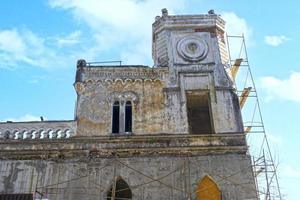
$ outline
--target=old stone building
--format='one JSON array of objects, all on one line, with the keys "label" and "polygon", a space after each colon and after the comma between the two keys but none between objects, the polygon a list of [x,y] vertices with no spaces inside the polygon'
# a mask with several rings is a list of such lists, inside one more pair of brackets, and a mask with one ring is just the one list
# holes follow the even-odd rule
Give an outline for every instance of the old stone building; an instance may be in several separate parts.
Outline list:
[{"label": "old stone building", "polygon": [[230,76],[225,69],[227,55],[224,38],[225,21],[211,11],[207,14],[199,15],[168,15],[167,10],[163,8],[161,16],[157,16],[153,24],[152,53],[155,66],[151,67],[140,65],[99,66],[82,60],[78,61],[74,86],[77,93],[75,120],[66,121],[14,122],[0,123],[0,156],[1,160],[0,167],[0,199],[13,198],[30,199],[32,194],[35,199],[62,200],[102,199],[169,200],[195,199],[200,200],[243,200],[258,199],[252,170],[250,157],[247,153],[247,148],[238,99]]}]

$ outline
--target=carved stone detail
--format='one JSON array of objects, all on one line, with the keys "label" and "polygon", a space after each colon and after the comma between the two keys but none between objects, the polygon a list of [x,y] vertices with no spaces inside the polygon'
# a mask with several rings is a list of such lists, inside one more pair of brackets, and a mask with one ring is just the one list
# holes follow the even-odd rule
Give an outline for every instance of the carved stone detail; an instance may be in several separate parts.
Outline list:
[{"label": "carved stone detail", "polygon": [[74,84],[75,89],[78,95],[79,93],[80,95],[83,94],[83,93],[85,89],[84,84],[80,82],[78,82]]},{"label": "carved stone detail", "polygon": [[137,68],[137,69],[124,70],[116,71],[112,69],[100,70],[89,68],[84,72],[86,77],[90,79],[104,80],[108,79],[112,80],[117,79],[133,79],[131,80],[140,79],[153,79],[164,80],[165,77],[167,72],[166,70],[152,69],[141,69]]},{"label": "carved stone detail", "polygon": [[86,62],[84,59],[81,59],[77,61],[77,68],[81,68],[86,67],[87,63]]},{"label": "carved stone detail", "polygon": [[184,59],[188,61],[193,61],[191,62],[199,61],[203,60],[207,55],[208,51],[208,46],[206,42],[198,37],[194,36],[187,36],[189,37],[184,37],[178,41],[177,46],[176,46],[178,54]]},{"label": "carved stone detail", "polygon": [[123,92],[114,92],[110,93],[107,97],[107,101],[110,103],[114,103],[112,102],[117,101],[123,102],[128,101],[138,102],[138,97],[137,93],[136,93],[132,91],[127,91]]}]

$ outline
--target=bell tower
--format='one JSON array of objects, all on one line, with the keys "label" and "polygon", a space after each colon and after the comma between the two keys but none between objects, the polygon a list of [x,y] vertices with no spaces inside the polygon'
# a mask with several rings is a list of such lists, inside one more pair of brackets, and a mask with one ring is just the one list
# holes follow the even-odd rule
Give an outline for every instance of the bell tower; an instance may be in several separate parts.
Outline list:
[{"label": "bell tower", "polygon": [[238,103],[238,99],[234,91],[233,83],[225,70],[224,66],[227,61],[227,53],[224,38],[225,21],[211,9],[208,14],[200,15],[185,15],[169,16],[167,9],[162,9],[162,16],[156,16],[153,26],[152,54],[156,68],[168,68],[169,72],[169,76],[165,90],[166,94],[169,98],[173,98],[173,94],[176,90],[178,99],[177,100],[181,102],[183,119],[188,125],[184,131],[194,134],[221,133],[226,133],[243,132],[243,128],[240,111]]},{"label": "bell tower", "polygon": [[[257,199],[255,186],[250,157],[247,153],[247,146],[239,103],[231,76],[226,72],[225,67],[228,63],[228,58],[224,36],[225,30],[225,21],[211,9],[208,14],[196,15],[169,15],[167,9],[162,9],[162,16],[157,16],[152,26],[152,55],[156,68],[169,70],[168,76],[166,80],[166,85],[163,90],[165,95],[169,102],[165,109],[173,116],[179,116],[173,118],[176,122],[173,124],[178,124],[182,123],[181,134],[187,134],[188,137],[199,140],[199,145],[204,147],[200,149],[190,146],[198,157],[188,157],[189,162],[195,159],[205,160],[205,162],[199,164],[200,168],[198,172],[195,169],[191,170],[194,175],[201,171],[203,179],[199,181],[196,191],[195,199],[208,199],[212,200],[229,199]],[[247,182],[247,188],[241,188],[236,190],[236,195],[230,194],[229,189],[235,183],[223,184],[217,184],[215,180],[220,178],[220,171],[223,178],[235,174],[240,174],[235,177],[238,182]],[[210,140],[209,144],[205,144],[204,140]],[[180,149],[177,154],[181,154],[184,150]],[[222,185],[223,189],[218,187]],[[234,167],[239,166],[238,169]]]},{"label": "bell tower", "polygon": [[153,25],[153,43],[152,54],[156,66],[160,67],[171,66],[169,65],[183,66],[193,64],[207,64],[215,62],[220,62],[219,52],[212,51],[218,49],[218,46],[214,47],[214,45],[218,45],[218,37],[223,37],[225,23],[217,14],[199,15],[192,15],[170,16],[169,17],[167,9],[162,9],[162,16],[157,16]]}]

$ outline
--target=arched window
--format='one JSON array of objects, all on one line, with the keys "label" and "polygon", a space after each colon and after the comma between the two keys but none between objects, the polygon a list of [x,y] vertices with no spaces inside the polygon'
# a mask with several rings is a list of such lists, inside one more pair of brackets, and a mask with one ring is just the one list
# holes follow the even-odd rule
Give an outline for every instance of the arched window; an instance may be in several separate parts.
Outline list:
[{"label": "arched window", "polygon": [[129,185],[121,178],[118,178],[115,183],[114,182],[110,189],[107,193],[107,200],[118,200],[124,199],[128,200],[132,199],[132,193],[130,187],[129,189]]},{"label": "arched window", "polygon": [[115,101],[117,102],[114,102],[113,107],[112,116],[113,114],[112,119],[112,133],[119,133],[119,128],[120,120],[119,122],[120,114],[120,105],[119,101]]},{"label": "arched window", "polygon": [[132,132],[132,103],[129,101],[127,101],[125,105],[125,132]]},{"label": "arched window", "polygon": [[221,193],[217,185],[210,177],[206,176],[199,182],[196,193],[197,199],[198,200],[221,200]]}]

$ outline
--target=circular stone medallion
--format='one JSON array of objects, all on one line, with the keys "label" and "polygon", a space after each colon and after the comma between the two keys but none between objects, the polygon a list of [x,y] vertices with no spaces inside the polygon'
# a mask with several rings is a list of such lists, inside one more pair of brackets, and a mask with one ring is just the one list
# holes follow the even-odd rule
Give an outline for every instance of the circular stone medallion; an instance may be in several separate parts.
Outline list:
[{"label": "circular stone medallion", "polygon": [[206,42],[204,40],[194,36],[189,36],[191,37],[185,37],[179,40],[179,41],[177,44],[177,51],[179,55],[183,58],[188,61],[200,61],[204,59],[207,55],[208,51],[208,46]]}]

